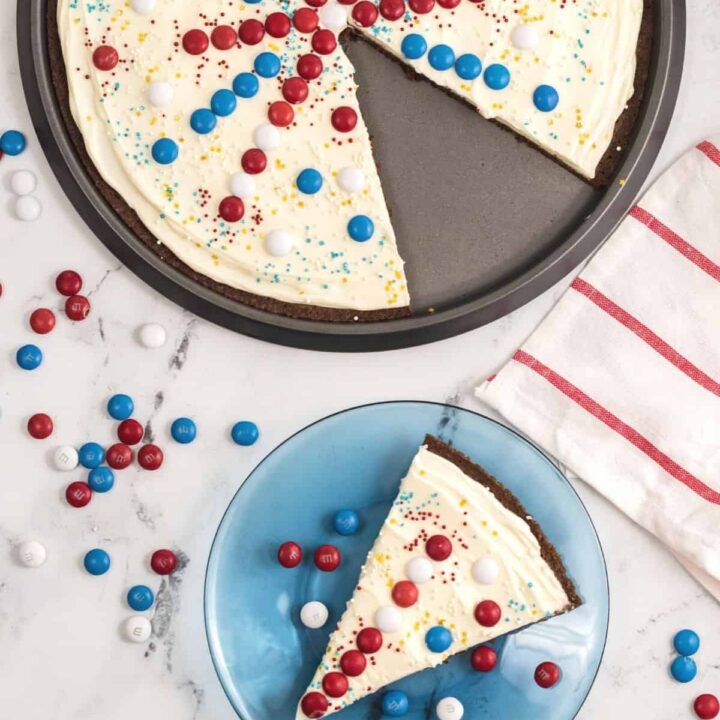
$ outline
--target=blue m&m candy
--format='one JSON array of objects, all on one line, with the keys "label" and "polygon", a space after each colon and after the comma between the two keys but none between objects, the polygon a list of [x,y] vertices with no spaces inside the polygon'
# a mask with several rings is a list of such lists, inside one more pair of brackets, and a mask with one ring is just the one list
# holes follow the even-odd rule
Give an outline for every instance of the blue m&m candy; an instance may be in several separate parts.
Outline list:
[{"label": "blue m&m candy", "polygon": [[390,717],[401,717],[407,714],[409,707],[409,702],[407,694],[399,690],[392,690],[385,693],[381,700],[381,708],[383,715]]},{"label": "blue m&m candy", "polygon": [[135,585],[128,590],[127,597],[127,602],[130,608],[135,611],[140,612],[148,610],[154,604],[154,595],[151,589],[144,585]]},{"label": "blue m&m candy", "polygon": [[233,441],[239,445],[246,446],[253,445],[257,440],[259,436],[259,430],[256,424],[251,421],[239,421],[232,427],[231,434]]},{"label": "blue m&m candy", "polygon": [[99,466],[90,471],[87,482],[93,492],[104,493],[112,489],[114,485],[114,473],[108,466]]},{"label": "blue m&m candy", "polygon": [[217,119],[215,114],[210,109],[202,108],[194,111],[191,115],[190,120],[190,124],[193,130],[199,134],[207,134],[213,131],[217,124]]},{"label": "blue m&m candy", "polygon": [[338,534],[346,536],[354,535],[359,530],[360,520],[358,513],[349,509],[345,509],[337,511],[333,517],[333,527]]},{"label": "blue m&m candy", "polygon": [[687,683],[693,680],[697,673],[697,667],[695,661],[689,657],[679,656],[672,662],[670,670],[673,678],[680,683]]},{"label": "blue m&m candy", "polygon": [[165,165],[173,163],[177,158],[179,153],[179,149],[176,142],[169,138],[161,138],[154,143],[152,147],[152,158],[159,164]]},{"label": "blue m&m candy", "polygon": [[256,73],[263,78],[273,78],[279,73],[281,65],[279,57],[274,53],[266,51],[257,55],[254,62],[254,68]]},{"label": "blue m&m candy", "polygon": [[5,154],[11,156],[16,156],[23,152],[26,146],[26,139],[22,132],[15,130],[9,130],[0,135],[0,150]]},{"label": "blue m&m candy", "polygon": [[195,422],[191,419],[186,417],[180,417],[173,421],[171,428],[171,436],[177,443],[186,444],[193,442],[196,438],[197,430]]},{"label": "blue m&m candy", "polygon": [[452,635],[449,629],[442,626],[434,626],[428,630],[425,636],[425,641],[426,645],[431,652],[438,653],[444,652],[452,645]]},{"label": "blue m&m candy", "polygon": [[39,347],[32,344],[28,344],[18,348],[16,355],[16,361],[19,367],[24,370],[33,370],[41,365],[43,358],[43,354]]},{"label": "blue m&m candy", "polygon": [[105,454],[103,448],[98,443],[90,442],[82,445],[78,452],[79,461],[82,466],[86,468],[91,469],[98,467],[103,462]]},{"label": "blue m&m candy", "polygon": [[364,242],[368,240],[373,236],[374,230],[374,223],[370,218],[364,215],[356,215],[349,220],[347,228],[348,233],[352,239],[358,242]]},{"label": "blue m&m candy", "polygon": [[298,189],[305,194],[315,194],[322,188],[323,180],[321,173],[313,168],[306,168],[299,173],[296,182]]},{"label": "blue m&m candy", "polygon": [[559,95],[557,90],[553,87],[549,85],[540,85],[535,90],[533,96],[533,101],[536,108],[542,112],[550,112],[556,108],[559,102]]},{"label": "blue m&m candy", "polygon": [[401,51],[405,57],[412,60],[421,58],[427,51],[427,43],[423,36],[417,33],[413,33],[406,36],[403,40],[401,46]]},{"label": "blue m&m candy", "polygon": [[455,59],[454,51],[447,45],[443,44],[439,44],[432,47],[429,52],[428,59],[431,66],[435,69],[441,71],[447,70],[453,66]]},{"label": "blue m&m candy", "polygon": [[109,570],[111,562],[110,557],[107,552],[99,548],[94,548],[85,555],[83,562],[86,571],[92,575],[98,576],[104,574]]},{"label": "blue m&m candy", "polygon": [[255,96],[259,89],[259,83],[258,79],[254,74],[247,72],[237,74],[233,81],[233,90],[236,95],[243,98],[251,98]]},{"label": "blue m&m candy", "polygon": [[479,57],[476,55],[471,53],[467,53],[460,56],[455,63],[455,71],[460,78],[467,80],[473,80],[481,74],[482,68],[482,64]]},{"label": "blue m&m candy", "polygon": [[222,89],[215,92],[211,98],[211,110],[216,116],[225,117],[233,113],[237,105],[237,100],[234,92],[228,89]]},{"label": "blue m&m candy", "polygon": [[511,76],[508,68],[501,64],[491,64],[486,69],[483,77],[486,85],[493,90],[501,90],[505,88],[509,85]]},{"label": "blue m&m candy", "polygon": [[689,629],[683,629],[676,634],[673,641],[674,647],[680,656],[689,656],[693,655],[698,651],[700,644],[700,639],[697,633]]},{"label": "blue m&m candy", "polygon": [[130,418],[134,410],[134,404],[132,398],[125,394],[114,394],[109,400],[107,406],[108,414],[114,419],[121,421]]}]

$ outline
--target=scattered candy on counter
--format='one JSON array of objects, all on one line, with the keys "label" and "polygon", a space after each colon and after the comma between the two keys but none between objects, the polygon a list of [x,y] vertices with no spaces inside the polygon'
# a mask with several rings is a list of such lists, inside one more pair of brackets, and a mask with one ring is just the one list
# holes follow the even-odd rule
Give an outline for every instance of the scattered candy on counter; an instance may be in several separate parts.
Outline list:
[{"label": "scattered candy on counter", "polygon": [[560,668],[554,662],[546,661],[538,665],[535,670],[534,675],[535,682],[542,688],[548,689],[557,684],[561,677]]},{"label": "scattered candy on counter", "polygon": [[143,469],[150,471],[154,471],[160,468],[164,459],[164,455],[161,449],[157,446],[153,444],[147,444],[142,446],[138,452],[138,462]]},{"label": "scattered candy on counter", "polygon": [[65,496],[68,504],[75,508],[81,508],[87,506],[90,502],[92,498],[92,490],[88,484],[77,480],[76,482],[70,483],[66,489]]},{"label": "scattered candy on counter", "polygon": [[62,295],[67,296],[72,296],[78,294],[82,287],[83,282],[81,277],[76,271],[70,270],[65,270],[58,274],[55,283],[57,291]]},{"label": "scattered candy on counter", "polygon": [[114,485],[114,474],[110,468],[105,466],[99,466],[91,470],[88,476],[88,485],[93,492],[104,493],[112,489]]},{"label": "scattered candy on counter", "polygon": [[123,631],[126,638],[130,641],[138,643],[146,642],[150,638],[152,631],[152,627],[151,623],[146,617],[137,615],[127,618],[123,625]]},{"label": "scattered candy on counter", "polygon": [[169,575],[175,571],[177,564],[177,559],[175,553],[168,549],[159,549],[154,552],[151,557],[151,567],[154,572],[160,575]]},{"label": "scattered candy on counter", "polygon": [[97,576],[104,574],[110,569],[111,561],[109,554],[105,551],[99,548],[94,548],[86,553],[83,562],[85,568],[89,574]]},{"label": "scattered candy on counter", "polygon": [[31,195],[21,195],[16,198],[15,203],[15,214],[18,219],[24,222],[32,222],[38,219],[42,213],[42,206],[40,200]]},{"label": "scattered candy on counter", "polygon": [[256,442],[259,436],[259,430],[256,424],[250,421],[239,421],[232,427],[231,434],[233,441],[237,444],[243,446],[251,446]]},{"label": "scattered candy on counter", "polygon": [[121,470],[126,468],[132,463],[133,457],[133,452],[131,448],[123,443],[117,443],[112,445],[107,449],[106,456],[106,461],[110,468],[117,470]]},{"label": "scattered candy on counter", "polygon": [[328,619],[329,613],[327,607],[322,603],[318,601],[311,601],[303,605],[300,612],[300,619],[304,626],[311,629],[318,629],[324,626]]},{"label": "scattered candy on counter", "polygon": [[17,556],[23,566],[30,568],[37,568],[43,565],[47,558],[47,551],[44,545],[38,541],[25,541],[20,544],[17,549]]},{"label": "scattered candy on counter", "polygon": [[154,595],[151,589],[145,585],[135,585],[128,590],[127,597],[127,603],[130,608],[137,612],[142,612],[151,608],[154,602]]},{"label": "scattered candy on counter", "polygon": [[181,444],[189,444],[195,440],[197,433],[196,425],[192,419],[185,417],[180,417],[173,421],[171,428],[171,435],[174,440]]},{"label": "scattered candy on counter", "polygon": [[39,347],[32,344],[28,344],[19,348],[16,354],[16,360],[18,365],[21,369],[29,371],[37,369],[41,365],[43,358],[43,354]]},{"label": "scattered candy on counter", "polygon": [[331,572],[335,570],[339,567],[341,560],[341,556],[339,550],[333,545],[326,544],[316,548],[314,555],[314,561],[317,568],[324,572]]},{"label": "scattered candy on counter", "polygon": [[384,693],[381,700],[381,708],[383,715],[390,717],[401,717],[407,714],[409,707],[409,700],[407,694],[399,690],[391,690]]},{"label": "scattered candy on counter", "polygon": [[461,720],[464,713],[464,708],[461,702],[457,698],[451,697],[446,697],[439,701],[436,707],[436,714],[439,720]]},{"label": "scattered candy on counter", "polygon": [[89,300],[84,296],[78,295],[74,295],[67,298],[65,305],[65,313],[70,320],[77,321],[81,321],[85,319],[89,313],[91,308]]},{"label": "scattered candy on counter", "polygon": [[30,326],[33,331],[38,334],[46,334],[50,332],[54,329],[56,322],[55,314],[49,308],[37,308],[31,315],[29,321]]},{"label": "scattered candy on counter", "polygon": [[93,442],[89,442],[82,445],[78,451],[79,463],[84,467],[88,469],[93,469],[99,466],[103,462],[105,455],[104,449],[97,443]]},{"label": "scattered candy on counter", "polygon": [[702,694],[695,699],[693,706],[695,712],[698,718],[702,720],[712,720],[720,715],[720,703],[715,695],[709,694]]},{"label": "scattered candy on counter", "polygon": [[167,334],[165,329],[162,325],[155,323],[148,323],[141,326],[138,331],[138,337],[142,346],[151,349],[157,349],[165,345],[167,338]]},{"label": "scattered candy on counter", "polygon": [[349,509],[345,509],[337,511],[333,517],[333,527],[338,534],[345,536],[350,536],[355,534],[358,532],[360,525],[360,521],[358,513]]},{"label": "scattered candy on counter", "polygon": [[301,563],[303,555],[302,548],[296,542],[288,541],[282,544],[279,549],[277,555],[279,563],[286,568],[293,568],[297,566]]},{"label": "scattered candy on counter", "polygon": [[138,421],[132,418],[128,418],[120,422],[117,431],[118,438],[123,444],[130,445],[138,444],[142,439],[144,435],[144,428]]},{"label": "scattered candy on counter", "polygon": [[134,404],[132,399],[130,396],[123,394],[115,394],[109,400],[107,406],[108,413],[113,419],[122,421],[130,418],[134,410]]},{"label": "scattered candy on counter", "polygon": [[689,656],[693,655],[699,650],[700,644],[700,639],[697,633],[689,629],[683,629],[676,634],[673,640],[674,647],[677,653],[682,656]]},{"label": "scattered candy on counter", "polygon": [[27,424],[27,428],[29,435],[35,439],[45,439],[51,435],[53,431],[53,421],[46,413],[36,413],[30,417]]},{"label": "scattered candy on counter", "polygon": [[686,683],[690,682],[696,677],[697,671],[697,667],[695,662],[691,657],[679,656],[672,662],[670,669],[672,677],[677,681],[681,683]]},{"label": "scattered candy on counter", "polygon": [[34,173],[27,170],[18,170],[11,175],[10,182],[10,187],[13,193],[19,196],[29,195],[33,193],[37,186],[37,179]]},{"label": "scattered candy on counter", "polygon": [[0,135],[0,149],[3,154],[10,156],[16,156],[22,153],[26,147],[26,138],[22,132],[15,130],[8,130]]},{"label": "scattered candy on counter", "polygon": [[78,454],[75,448],[66,445],[57,448],[53,456],[53,464],[56,469],[63,471],[71,471],[75,469],[79,462]]}]

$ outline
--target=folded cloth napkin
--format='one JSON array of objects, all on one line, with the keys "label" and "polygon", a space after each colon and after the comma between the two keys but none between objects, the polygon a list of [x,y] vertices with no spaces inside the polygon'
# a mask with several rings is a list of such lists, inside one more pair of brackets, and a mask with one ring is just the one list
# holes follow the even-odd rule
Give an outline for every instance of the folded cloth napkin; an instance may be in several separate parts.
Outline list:
[{"label": "folded cloth napkin", "polygon": [[476,390],[479,397],[636,521],[663,541],[698,580],[720,601],[720,137],[699,143],[659,179],[572,284],[546,319],[500,372]]}]

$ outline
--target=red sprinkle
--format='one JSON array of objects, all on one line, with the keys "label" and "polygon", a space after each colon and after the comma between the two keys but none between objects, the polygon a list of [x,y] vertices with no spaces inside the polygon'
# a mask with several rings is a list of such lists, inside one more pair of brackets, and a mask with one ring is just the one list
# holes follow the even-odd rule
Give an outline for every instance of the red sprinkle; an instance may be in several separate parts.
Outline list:
[{"label": "red sprinkle", "polygon": [[443,535],[434,535],[428,539],[425,546],[426,554],[432,559],[438,561],[445,561],[452,553],[452,544],[450,539]]},{"label": "red sprinkle", "polygon": [[352,17],[357,23],[363,27],[370,27],[375,23],[378,17],[378,9],[376,5],[368,0],[362,0],[352,9]]},{"label": "red sprinkle", "polygon": [[315,564],[322,572],[331,572],[337,569],[341,561],[341,556],[339,550],[333,545],[326,544],[320,546],[315,550],[314,557]]},{"label": "red sprinkle", "polygon": [[267,158],[264,152],[257,148],[251,148],[243,153],[241,160],[242,169],[249,174],[258,174],[264,171],[267,165]]},{"label": "red sprinkle", "polygon": [[382,16],[387,19],[392,21],[397,20],[403,16],[405,12],[405,7],[404,0],[380,0],[379,9]]},{"label": "red sprinkle", "polygon": [[331,121],[334,128],[339,132],[343,132],[344,133],[352,131],[356,126],[357,122],[357,114],[355,110],[348,106],[342,106],[337,108],[332,112]]},{"label": "red sprinkle", "polygon": [[89,300],[85,297],[80,295],[73,295],[66,300],[65,307],[65,312],[68,318],[74,321],[80,321],[85,319],[89,313],[91,308]]},{"label": "red sprinkle", "polygon": [[29,322],[32,330],[39,334],[46,334],[50,332],[54,329],[56,322],[55,314],[49,309],[45,308],[38,308],[31,314]]},{"label": "red sprinkle", "polygon": [[339,672],[329,672],[323,677],[322,684],[323,690],[327,696],[335,698],[341,697],[347,692],[349,684],[346,676]]},{"label": "red sprinkle", "polygon": [[53,422],[50,416],[44,413],[35,413],[29,419],[27,425],[27,429],[30,436],[35,439],[44,439],[50,436],[53,431]]},{"label": "red sprinkle", "polygon": [[474,650],[471,656],[471,662],[472,666],[476,671],[483,672],[489,672],[495,668],[497,661],[497,656],[495,651],[490,647],[485,645],[481,645]]},{"label": "red sprinkle", "polygon": [[157,446],[153,444],[147,444],[142,446],[138,453],[138,462],[143,469],[151,471],[159,469],[163,462],[164,455],[161,449]]},{"label": "red sprinkle", "polygon": [[234,196],[227,196],[219,203],[219,214],[222,218],[224,220],[231,223],[237,222],[243,217],[245,209],[244,204],[241,198]]},{"label": "red sprinkle", "polygon": [[290,125],[294,118],[294,111],[288,103],[283,101],[276,101],[271,104],[268,110],[268,118],[273,125],[280,127],[286,127]]},{"label": "red sprinkle", "polygon": [[284,98],[290,103],[296,104],[301,103],[307,99],[309,91],[307,83],[302,77],[293,77],[285,80],[282,87],[282,93]]},{"label": "red sprinkle", "polygon": [[301,709],[306,716],[312,720],[322,717],[326,712],[328,708],[328,700],[321,692],[309,692],[302,698],[301,705]]},{"label": "red sprinkle", "polygon": [[192,55],[199,55],[205,52],[209,46],[209,40],[207,35],[202,29],[193,29],[187,32],[186,32],[182,39],[183,48],[184,48],[186,52]]},{"label": "red sprinkle", "polygon": [[356,639],[357,646],[360,651],[366,654],[372,654],[378,651],[382,646],[382,633],[376,628],[372,627],[368,627],[359,632]]},{"label": "red sprinkle", "polygon": [[535,671],[534,676],[535,682],[541,687],[546,689],[554,686],[559,680],[561,675],[559,667],[553,662],[547,661],[538,665]]},{"label": "red sprinkle", "polygon": [[303,556],[303,552],[300,545],[292,541],[286,541],[279,547],[277,555],[279,563],[286,568],[293,568],[297,566],[301,563]]},{"label": "red sprinkle", "polygon": [[65,494],[66,500],[72,507],[79,508],[86,506],[92,500],[92,491],[87,483],[78,481],[70,484],[67,486]]},{"label": "red sprinkle", "polygon": [[492,627],[498,623],[501,617],[502,612],[498,604],[491,600],[484,600],[477,604],[474,612],[475,618],[479,624],[485,627]]},{"label": "red sprinkle", "polygon": [[117,65],[119,61],[118,53],[116,49],[107,45],[103,45],[96,48],[92,55],[93,63],[97,69],[104,72],[113,70]]},{"label": "red sprinkle", "polygon": [[313,53],[303,54],[298,60],[297,67],[299,75],[305,79],[308,80],[316,79],[322,73],[323,65],[321,58]]},{"label": "red sprinkle", "polygon": [[299,8],[295,13],[293,17],[293,24],[298,31],[302,33],[308,33],[313,32],[317,27],[319,22],[318,13],[310,8]]},{"label": "red sprinkle", "polygon": [[220,50],[227,50],[233,47],[237,42],[237,33],[234,28],[228,25],[218,25],[211,33],[210,39],[214,47]]},{"label": "red sprinkle", "polygon": [[337,40],[335,34],[331,31],[327,29],[318,29],[312,36],[311,44],[314,51],[322,55],[330,54],[337,48]]},{"label": "red sprinkle", "polygon": [[340,667],[344,674],[350,677],[355,677],[361,675],[366,668],[367,662],[363,653],[358,650],[349,650],[342,655],[340,659]]},{"label": "red sprinkle", "polygon": [[76,272],[72,270],[64,270],[57,276],[55,284],[59,293],[65,296],[70,296],[78,294],[82,287],[83,282],[81,276]]},{"label": "red sprinkle", "polygon": [[175,571],[177,564],[177,559],[175,553],[168,549],[159,549],[152,554],[150,563],[153,571],[160,575],[168,575]]},{"label": "red sprinkle", "polygon": [[119,470],[127,468],[131,463],[133,459],[133,451],[128,445],[121,443],[117,443],[110,446],[106,452],[106,461],[110,468]]},{"label": "red sprinkle", "polygon": [[123,421],[119,424],[117,432],[119,440],[127,445],[134,445],[138,443],[142,440],[144,433],[143,425],[136,420],[131,418]]},{"label": "red sprinkle", "polygon": [[256,19],[251,18],[243,21],[240,26],[239,31],[240,40],[247,45],[256,45],[263,39],[265,32],[264,25]]}]

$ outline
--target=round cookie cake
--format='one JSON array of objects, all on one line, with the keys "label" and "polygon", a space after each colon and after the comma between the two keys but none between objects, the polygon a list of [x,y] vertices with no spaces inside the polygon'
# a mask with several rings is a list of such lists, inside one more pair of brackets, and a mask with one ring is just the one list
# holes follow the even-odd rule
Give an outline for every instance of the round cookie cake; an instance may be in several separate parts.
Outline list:
[{"label": "round cookie cake", "polygon": [[347,1],[206,0],[201,6],[182,0],[52,0],[66,72],[59,84],[90,163],[122,215],[141,228],[140,236],[177,261],[190,275],[231,291],[242,302],[290,316],[339,321],[376,320],[408,315],[410,295],[400,252],[392,224],[356,92],[355,72],[338,39],[347,26],[434,83],[475,107],[483,117],[496,120],[591,182],[634,89],[636,50],[643,12],[643,0],[413,0]]}]

